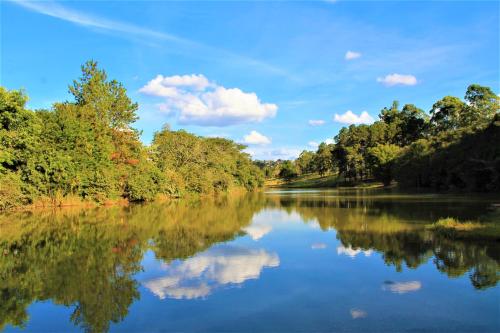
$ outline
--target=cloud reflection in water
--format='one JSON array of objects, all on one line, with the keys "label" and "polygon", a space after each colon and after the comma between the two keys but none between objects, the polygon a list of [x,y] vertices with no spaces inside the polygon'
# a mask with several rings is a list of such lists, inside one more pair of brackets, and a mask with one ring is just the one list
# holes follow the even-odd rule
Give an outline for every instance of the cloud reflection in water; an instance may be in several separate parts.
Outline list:
[{"label": "cloud reflection in water", "polygon": [[144,282],[144,286],[161,299],[167,298],[182,299],[190,299],[201,298],[209,295],[214,289],[224,285],[236,284],[240,284],[247,280],[259,278],[262,270],[266,267],[276,267],[280,265],[279,257],[274,253],[269,253],[262,249],[251,249],[228,246],[217,246],[184,261],[175,262],[165,267],[167,274],[162,277]]}]

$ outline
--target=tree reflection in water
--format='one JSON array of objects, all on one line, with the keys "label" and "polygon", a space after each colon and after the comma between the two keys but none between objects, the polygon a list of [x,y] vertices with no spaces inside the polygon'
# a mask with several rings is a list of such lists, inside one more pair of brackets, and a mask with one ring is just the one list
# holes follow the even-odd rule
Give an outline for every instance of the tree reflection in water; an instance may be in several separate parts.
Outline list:
[{"label": "tree reflection in water", "polygon": [[[432,259],[437,269],[452,278],[469,273],[471,283],[477,290],[495,286],[499,280],[500,234],[492,232],[488,237],[470,232],[459,237],[440,233],[425,226],[442,217],[475,218],[490,224],[498,218],[498,212],[488,212],[489,204],[445,201],[376,198],[368,195],[340,196],[317,194],[299,194],[295,195],[258,193],[231,199],[223,198],[216,200],[185,200],[138,206],[77,210],[40,211],[5,214],[0,216],[0,330],[7,325],[22,326],[28,321],[27,307],[34,302],[48,300],[56,304],[73,307],[71,322],[89,332],[107,332],[111,323],[121,322],[127,315],[130,305],[141,297],[134,275],[142,270],[141,262],[146,251],[151,251],[169,267],[163,280],[152,280],[144,285],[160,297],[187,298],[192,294],[186,288],[193,285],[198,288],[198,295],[207,295],[216,287],[225,283],[241,283],[248,279],[258,278],[263,267],[276,267],[279,263],[279,253],[234,248],[226,245],[212,246],[246,234],[257,240],[273,230],[263,222],[251,225],[254,215],[264,209],[275,209],[296,214],[306,223],[317,222],[323,231],[334,229],[341,244],[339,254],[354,256],[360,253],[368,256],[374,251],[381,253],[385,262],[400,270],[404,267],[416,268]],[[245,272],[239,262],[243,257],[249,262],[259,262],[255,269]],[[416,288],[415,284],[400,286],[387,283],[387,290],[404,290]]]}]

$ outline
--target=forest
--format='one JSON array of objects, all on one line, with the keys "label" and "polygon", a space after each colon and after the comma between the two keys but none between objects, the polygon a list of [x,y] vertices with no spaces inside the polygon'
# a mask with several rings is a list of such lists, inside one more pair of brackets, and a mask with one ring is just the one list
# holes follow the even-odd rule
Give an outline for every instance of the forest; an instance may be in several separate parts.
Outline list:
[{"label": "forest", "polygon": [[412,104],[406,104],[401,108],[396,100],[391,106],[382,109],[379,115],[379,120],[370,125],[352,125],[342,128],[336,136],[333,144],[321,143],[316,151],[303,151],[295,161],[258,161],[259,166],[263,169],[267,178],[279,178],[290,181],[304,175],[312,174],[336,176],[337,184],[351,185],[367,181],[378,181],[388,185],[395,180],[402,188],[420,188],[444,191],[454,190],[491,192],[500,190],[500,130],[499,97],[488,87],[472,84],[467,88],[464,100],[453,96],[447,96],[435,102],[428,113]]},{"label": "forest", "polygon": [[181,196],[189,194],[211,194],[236,190],[250,190],[263,184],[262,171],[254,165],[249,155],[243,152],[244,146],[223,138],[204,138],[182,131],[173,131],[167,126],[155,134],[151,145],[144,145],[140,140],[140,132],[131,126],[137,119],[138,104],[131,101],[121,83],[108,79],[105,71],[99,68],[95,61],[89,61],[82,66],[82,75],[69,86],[69,92],[74,100],[55,103],[50,110],[30,110],[26,108],[28,98],[23,91],[0,88],[0,210],[28,205],[43,206],[72,205],[86,203],[112,204],[121,201],[151,201],[161,196]]},{"label": "forest", "polygon": [[95,61],[89,61],[82,66],[82,75],[68,87],[73,100],[55,103],[50,110],[30,110],[26,108],[28,98],[22,90],[10,90],[0,87],[0,210],[29,205],[36,206],[56,206],[89,203],[110,204],[118,202],[151,201],[161,196],[176,197],[192,194],[211,194],[242,190],[252,190],[262,186],[265,178],[279,178],[289,181],[303,174],[337,175],[338,184],[353,184],[374,179],[388,185],[395,181],[402,187],[443,190],[500,191],[500,129],[499,98],[490,88],[474,84],[467,88],[464,100],[449,95],[434,103],[429,114],[412,104],[406,104],[400,109],[398,101],[380,111],[379,120],[370,125],[352,125],[341,129],[331,144],[321,143],[316,151],[303,151],[295,161],[254,161],[244,152],[245,146],[227,139],[200,137],[182,130],[172,131],[167,124],[156,133],[150,145],[144,145],[140,140],[140,131],[132,127],[137,118],[138,103],[132,102],[122,84],[108,78],[105,71],[99,68]]}]

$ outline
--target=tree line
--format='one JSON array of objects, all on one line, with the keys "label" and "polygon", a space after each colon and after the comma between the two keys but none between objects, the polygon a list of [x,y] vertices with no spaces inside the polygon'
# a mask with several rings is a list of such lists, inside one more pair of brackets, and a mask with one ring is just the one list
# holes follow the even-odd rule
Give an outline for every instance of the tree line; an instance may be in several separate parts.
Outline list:
[{"label": "tree line", "polygon": [[499,97],[488,87],[472,84],[467,89],[464,100],[451,96],[447,96],[434,103],[428,114],[413,104],[406,104],[401,108],[397,101],[381,110],[378,121],[370,125],[352,125],[342,128],[336,136],[333,144],[321,143],[316,151],[303,151],[298,158],[292,161],[261,162],[260,165],[268,178],[280,177],[286,180],[305,174],[316,173],[322,176],[326,174],[336,174],[346,183],[354,183],[365,180],[374,179],[388,185],[395,179],[402,187],[418,187],[442,190],[457,189],[461,190],[500,191],[500,130]]},{"label": "tree line", "polygon": [[155,134],[152,144],[147,146],[141,143],[139,131],[131,126],[137,119],[138,104],[131,101],[121,83],[108,79],[105,71],[99,68],[95,61],[89,61],[82,66],[82,75],[68,87],[73,100],[54,104],[50,110],[30,110],[25,107],[28,99],[24,91],[0,89],[0,209],[30,204],[54,204],[79,200],[101,203],[111,200],[150,201],[159,195],[178,196],[190,193],[210,194],[240,188],[250,190],[263,184],[263,175],[247,154],[241,151],[246,147],[230,140],[219,138],[204,138],[182,131],[173,131],[167,126]]}]

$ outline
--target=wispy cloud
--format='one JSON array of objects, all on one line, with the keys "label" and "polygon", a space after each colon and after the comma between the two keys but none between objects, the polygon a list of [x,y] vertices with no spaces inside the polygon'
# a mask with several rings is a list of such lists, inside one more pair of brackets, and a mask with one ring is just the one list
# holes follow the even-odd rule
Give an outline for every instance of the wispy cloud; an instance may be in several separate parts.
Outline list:
[{"label": "wispy cloud", "polygon": [[245,152],[251,155],[254,159],[263,160],[279,160],[277,159],[285,160],[289,160],[294,159],[298,157],[303,150],[299,148],[287,147],[272,148],[272,147],[266,148],[268,147],[250,147],[246,149],[245,148]]},{"label": "wispy cloud", "polygon": [[320,144],[316,141],[309,141],[308,144],[309,147],[313,148],[317,148],[319,145]]},{"label": "wispy cloud", "polygon": [[29,10],[45,15],[62,20],[86,27],[99,29],[105,31],[122,33],[126,36],[143,38],[167,41],[182,45],[188,49],[196,49],[204,52],[189,52],[190,55],[205,54],[208,52],[214,53],[218,55],[217,59],[232,58],[232,63],[240,64],[246,66],[250,66],[272,74],[283,76],[295,81],[299,80],[294,76],[290,75],[286,70],[260,60],[228,51],[198,42],[169,33],[145,28],[132,24],[109,19],[88,14],[68,8],[52,1],[37,1],[9,0],[9,1]]},{"label": "wispy cloud", "polygon": [[314,126],[320,126],[325,124],[325,121],[323,120],[310,120],[308,121],[309,125]]},{"label": "wispy cloud", "polygon": [[93,16],[66,8],[57,3],[49,1],[35,1],[12,0],[10,1],[32,11],[76,24],[88,27],[92,27],[111,31],[137,35],[147,37],[167,40],[199,47],[201,44],[170,34],[144,28],[134,25],[106,19],[104,18]]},{"label": "wispy cloud", "polygon": [[398,282],[390,281],[385,281],[382,287],[382,290],[393,292],[391,293],[403,294],[411,292],[415,292],[421,289],[423,284],[419,281]]},{"label": "wispy cloud", "polygon": [[345,59],[349,61],[349,60],[353,60],[361,57],[361,53],[352,51],[347,51],[345,55]]}]

